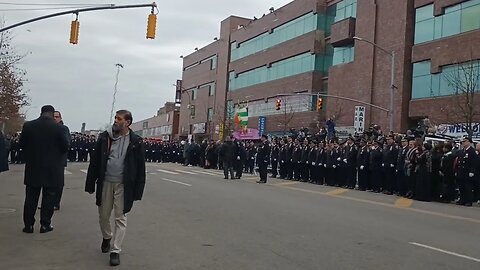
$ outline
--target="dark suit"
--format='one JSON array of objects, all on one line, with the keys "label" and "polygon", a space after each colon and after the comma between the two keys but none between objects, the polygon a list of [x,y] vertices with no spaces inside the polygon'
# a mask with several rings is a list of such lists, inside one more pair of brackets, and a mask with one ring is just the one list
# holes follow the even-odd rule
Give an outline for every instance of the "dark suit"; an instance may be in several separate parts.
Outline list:
[{"label": "dark suit", "polygon": [[[60,208],[60,202],[62,197],[63,191],[63,184],[58,190],[57,196],[55,201],[54,204],[55,207]],[[68,145],[67,150],[70,146],[71,140],[71,137],[70,132],[68,127],[62,124],[61,126],[62,126],[64,134],[68,142]],[[63,154],[63,163],[64,167],[67,167],[67,163],[68,159],[67,157],[68,151]],[[64,175],[61,176],[64,177]]]},{"label": "dark suit", "polygon": [[24,124],[20,140],[20,147],[24,150],[26,163],[25,170],[24,184],[26,185],[26,195],[24,207],[24,220],[25,226],[32,226],[35,222],[34,216],[37,208],[40,191],[42,191],[41,220],[40,222],[42,226],[49,226],[51,222],[51,218],[53,214],[53,209],[54,203],[58,189],[64,185],[64,154],[68,149],[68,141],[65,135],[62,127],[51,118],[42,116],[37,119]]},{"label": "dark suit", "polygon": [[8,162],[8,152],[6,148],[5,141],[5,139],[1,131],[0,132],[0,172],[6,171],[9,169]]}]

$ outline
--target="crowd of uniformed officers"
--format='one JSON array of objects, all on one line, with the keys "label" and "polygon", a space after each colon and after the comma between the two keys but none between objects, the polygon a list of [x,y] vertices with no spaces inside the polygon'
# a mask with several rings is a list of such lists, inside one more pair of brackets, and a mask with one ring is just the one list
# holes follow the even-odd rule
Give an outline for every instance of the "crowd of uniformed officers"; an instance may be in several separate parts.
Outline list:
[{"label": "crowd of uniformed officers", "polygon": [[365,136],[350,137],[343,141],[336,139],[327,142],[310,137],[297,137],[275,138],[271,142],[262,137],[262,142],[242,141],[227,138],[224,142],[216,141],[198,143],[168,142],[146,142],[146,159],[151,162],[175,162],[190,166],[199,166],[209,169],[217,169],[224,170],[225,178],[240,179],[243,173],[255,173],[256,167],[260,175],[260,184],[268,181],[263,172],[269,167],[270,177],[373,192],[382,192],[389,195],[396,195],[423,201],[455,202],[461,205],[469,206],[480,200],[480,144],[474,145],[470,138],[464,138],[459,145],[454,142],[442,142],[432,145],[417,137],[391,134],[387,136],[378,136],[374,138]]}]

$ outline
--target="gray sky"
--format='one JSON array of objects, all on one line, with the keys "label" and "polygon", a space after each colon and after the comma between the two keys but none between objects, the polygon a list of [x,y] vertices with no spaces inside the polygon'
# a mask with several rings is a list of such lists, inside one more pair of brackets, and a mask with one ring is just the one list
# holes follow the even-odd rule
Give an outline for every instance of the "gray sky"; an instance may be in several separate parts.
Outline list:
[{"label": "gray sky", "polygon": [[[14,44],[20,53],[31,52],[21,65],[27,72],[28,81],[25,86],[32,103],[26,110],[28,120],[36,118],[42,105],[51,104],[62,112],[65,124],[73,131],[79,131],[83,122],[87,124],[86,129],[97,129],[109,122],[116,71],[115,63],[122,63],[125,67],[120,73],[115,109],[130,109],[136,121],[153,116],[165,102],[174,100],[174,88],[172,84],[181,77],[182,62],[179,56],[190,54],[195,47],[202,47],[210,43],[219,33],[220,21],[231,15],[253,18],[269,12],[270,7],[279,8],[292,0],[165,0],[157,2],[159,6],[156,40],[145,39],[147,17],[150,12],[149,8],[88,12],[79,15],[80,26],[79,45],[69,45],[70,22],[75,18],[71,15],[53,18],[19,27],[13,30]],[[2,3],[56,3],[135,4],[151,3],[149,0],[0,0],[0,14],[6,21],[6,25],[55,12],[60,10],[32,11],[2,11],[13,8],[38,8],[38,6],[10,6]]]}]

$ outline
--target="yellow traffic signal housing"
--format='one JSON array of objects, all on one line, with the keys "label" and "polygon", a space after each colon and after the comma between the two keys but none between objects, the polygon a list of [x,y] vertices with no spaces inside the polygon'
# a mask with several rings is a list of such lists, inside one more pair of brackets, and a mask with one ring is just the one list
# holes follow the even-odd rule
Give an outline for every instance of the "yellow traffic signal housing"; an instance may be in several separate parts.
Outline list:
[{"label": "yellow traffic signal housing", "polygon": [[277,111],[281,109],[281,99],[276,99],[275,108]]},{"label": "yellow traffic signal housing", "polygon": [[323,98],[319,97],[318,96],[317,103],[317,110],[318,112],[322,111],[323,107]]},{"label": "yellow traffic signal housing", "polygon": [[146,38],[149,39],[155,39],[156,26],[157,16],[158,15],[151,13],[148,18],[147,29]]},{"label": "yellow traffic signal housing", "polygon": [[70,43],[73,44],[78,44],[79,30],[80,24],[81,23],[77,20],[71,22],[70,40]]}]

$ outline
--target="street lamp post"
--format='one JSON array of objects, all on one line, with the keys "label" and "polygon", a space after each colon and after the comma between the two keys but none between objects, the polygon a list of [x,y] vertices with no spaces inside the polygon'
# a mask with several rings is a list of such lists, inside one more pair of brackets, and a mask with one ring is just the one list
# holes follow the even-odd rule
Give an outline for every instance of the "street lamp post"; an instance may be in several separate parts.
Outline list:
[{"label": "street lamp post", "polygon": [[124,65],[118,63],[114,65],[117,67],[116,79],[114,87],[114,91],[112,99],[112,104],[110,118],[110,122],[108,123],[112,124],[114,122],[113,119],[113,114],[116,100],[116,96],[118,89],[117,87],[118,85],[119,78],[120,68],[124,68]]},{"label": "street lamp post", "polygon": [[395,53],[393,50],[389,51],[383,48],[377,44],[366,39],[355,36],[354,35],[353,39],[371,44],[390,56],[391,58],[391,71],[390,92],[390,100],[389,113],[388,111],[389,117],[389,123],[390,131],[393,131],[394,117],[394,96],[395,84],[394,86],[395,74],[394,66],[395,62]]}]

